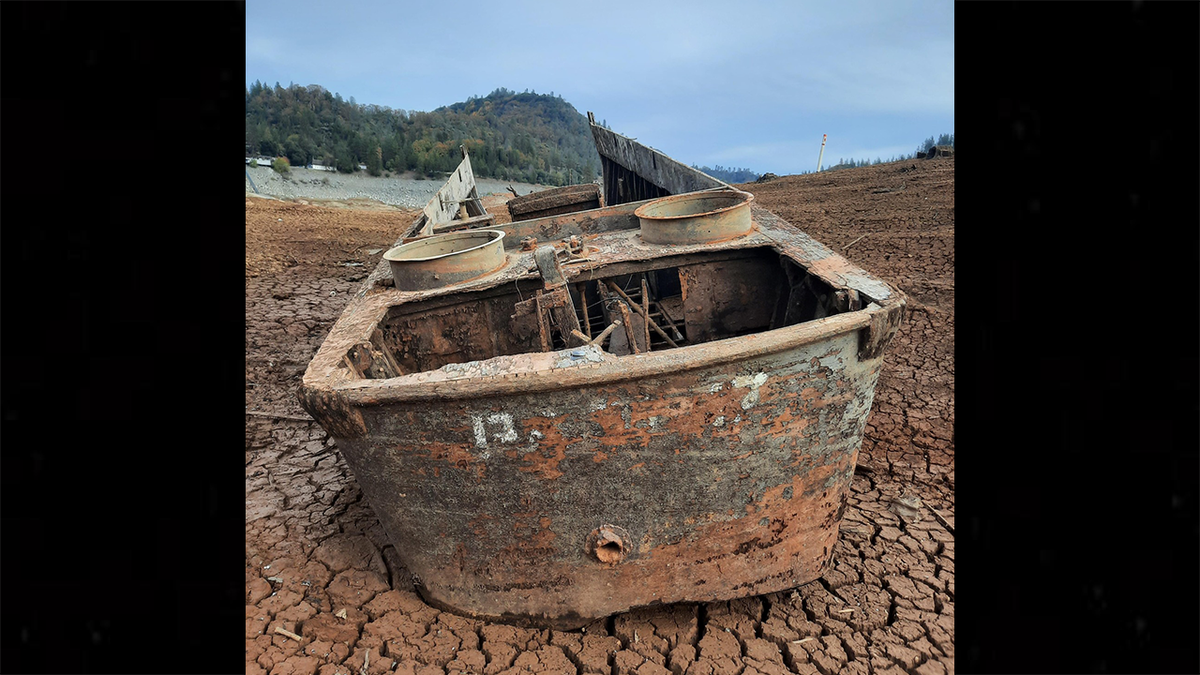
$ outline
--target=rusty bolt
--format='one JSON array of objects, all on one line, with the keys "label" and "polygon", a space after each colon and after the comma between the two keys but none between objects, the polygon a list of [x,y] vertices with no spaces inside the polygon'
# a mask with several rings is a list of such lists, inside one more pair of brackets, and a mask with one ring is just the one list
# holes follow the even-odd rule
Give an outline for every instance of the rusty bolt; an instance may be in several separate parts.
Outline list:
[{"label": "rusty bolt", "polygon": [[535,249],[537,245],[537,238],[530,236],[526,236],[521,239],[522,250],[526,251],[530,251]]},{"label": "rusty bolt", "polygon": [[620,527],[614,525],[606,524],[595,529],[588,535],[585,545],[586,553],[601,563],[607,565],[614,565],[624,559],[629,551],[629,536],[627,531]]},{"label": "rusty bolt", "polygon": [[582,241],[578,235],[572,235],[568,240],[568,250],[572,253],[579,254],[583,249]]}]

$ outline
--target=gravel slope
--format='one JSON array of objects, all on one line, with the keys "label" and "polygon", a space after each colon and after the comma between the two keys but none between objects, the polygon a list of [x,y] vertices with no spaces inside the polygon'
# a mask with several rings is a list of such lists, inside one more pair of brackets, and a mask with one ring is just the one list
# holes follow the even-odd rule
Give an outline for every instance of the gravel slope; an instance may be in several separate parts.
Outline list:
[{"label": "gravel slope", "polygon": [[[403,208],[422,208],[444,183],[443,179],[419,180],[408,174],[394,175],[390,178],[373,177],[366,173],[346,174],[297,168],[292,168],[290,177],[284,178],[268,167],[247,167],[248,173],[259,193],[285,199],[316,199],[343,200],[357,198],[367,198]],[[477,189],[480,197],[495,193],[509,194],[506,188],[510,185],[521,195],[546,189],[550,186],[477,178]],[[251,180],[246,180],[246,193],[252,193]]]}]

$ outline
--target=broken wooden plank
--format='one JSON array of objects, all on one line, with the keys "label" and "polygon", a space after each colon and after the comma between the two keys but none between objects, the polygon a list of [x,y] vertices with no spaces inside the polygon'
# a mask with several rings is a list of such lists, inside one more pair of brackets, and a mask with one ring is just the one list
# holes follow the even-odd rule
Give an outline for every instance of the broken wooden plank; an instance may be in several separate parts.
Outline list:
[{"label": "broken wooden plank", "polygon": [[281,627],[282,626],[277,626],[274,632],[297,641],[302,641],[302,637]]},{"label": "broken wooden plank", "polygon": [[[631,139],[594,123],[590,124],[597,150],[605,166],[606,203],[611,205],[659,195],[647,195],[647,188],[653,186],[668,194],[679,194],[713,188],[730,188],[728,184],[681,163],[657,151],[637,143]],[[618,174],[615,183],[608,180],[610,173]]]},{"label": "broken wooden plank", "polygon": [[444,223],[438,224],[433,227],[433,233],[438,233],[449,232],[466,229],[489,227],[493,225],[495,218],[494,214],[486,214],[476,216],[471,216],[464,219],[454,220]]},{"label": "broken wooden plank", "polygon": [[426,219],[419,234],[427,235],[433,233],[435,226],[452,221],[458,213],[460,204],[471,199],[475,189],[475,180],[465,147],[462,151],[463,159],[445,183],[424,207],[423,212]]},{"label": "broken wooden plank", "polygon": [[310,417],[304,417],[289,415],[271,413],[245,410],[247,415],[275,419],[279,419],[299,421],[310,422],[315,421]]}]

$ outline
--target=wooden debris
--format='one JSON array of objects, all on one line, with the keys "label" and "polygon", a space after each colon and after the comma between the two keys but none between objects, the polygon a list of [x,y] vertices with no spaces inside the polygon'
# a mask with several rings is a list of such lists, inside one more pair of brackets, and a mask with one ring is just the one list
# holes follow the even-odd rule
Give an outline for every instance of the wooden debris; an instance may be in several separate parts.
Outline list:
[{"label": "wooden debris", "polygon": [[914,523],[921,520],[920,509],[922,505],[920,498],[914,494],[905,493],[896,498],[887,509],[909,523]]},{"label": "wooden debris", "polygon": [[790,642],[793,644],[802,644],[816,640],[812,637],[807,637],[802,639]]},{"label": "wooden debris", "polygon": [[311,417],[304,417],[289,415],[270,413],[246,410],[247,415],[267,418],[292,420],[309,422],[314,421]]},{"label": "wooden debris", "polygon": [[[610,289],[614,291],[640,314],[643,311],[641,306],[636,303],[617,285],[610,281],[606,283]],[[649,325],[652,328],[662,337],[666,340],[671,347],[678,347],[679,345],[667,335],[657,323],[647,315],[643,315],[643,317]]]},{"label": "wooden debris", "polygon": [[933,508],[927,506],[938,521],[950,534],[954,534],[954,528],[940,512]]},{"label": "wooden debris", "polygon": [[[641,289],[642,293],[641,314],[645,318],[644,333],[644,337],[648,352],[651,339],[650,330],[650,326],[653,322],[649,316],[649,296],[647,282],[645,274],[641,275]],[[665,335],[660,328],[659,332]]]},{"label": "wooden debris", "polygon": [[612,323],[607,327],[588,344],[595,345],[601,345],[603,342],[609,335],[614,330],[618,327],[622,326],[622,322],[618,320]]},{"label": "wooden debris", "polygon": [[842,248],[845,250],[856,243],[869,235],[869,232],[862,235]]},{"label": "wooden debris", "polygon": [[588,311],[588,301],[586,293],[586,283],[580,283],[575,286],[579,296],[583,314],[583,327],[586,332],[586,336],[589,342],[592,338],[591,333],[589,312]]},{"label": "wooden debris", "polygon": [[[453,220],[443,223],[436,224],[433,228],[434,233],[444,233],[459,230],[494,226],[494,214],[486,214],[484,215],[470,216],[463,218]],[[468,202],[464,202],[460,204],[460,211],[466,208]]]},{"label": "wooden debris", "polygon": [[666,322],[674,335],[675,340],[679,341],[683,341],[684,337],[673,320],[668,313],[664,304],[661,300],[656,298],[655,303],[659,310],[663,318]]},{"label": "wooden debris", "polygon": [[[622,318],[621,320],[624,326],[629,346],[633,354],[638,354],[642,353],[637,340],[638,335],[636,329],[633,324],[629,308],[626,304],[618,302],[617,308]],[[616,288],[615,284],[610,287]]]},{"label": "wooden debris", "polygon": [[297,641],[302,641],[302,637],[285,629],[280,626],[277,626],[274,632]]}]

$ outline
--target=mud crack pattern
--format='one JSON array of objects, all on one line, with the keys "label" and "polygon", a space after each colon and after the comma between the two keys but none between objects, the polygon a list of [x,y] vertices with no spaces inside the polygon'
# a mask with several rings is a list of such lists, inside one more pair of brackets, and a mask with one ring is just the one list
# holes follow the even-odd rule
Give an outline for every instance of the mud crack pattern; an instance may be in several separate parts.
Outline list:
[{"label": "mud crack pattern", "polygon": [[818,581],[790,591],[720,603],[660,606],[613,616],[575,632],[526,629],[465,618],[425,605],[332,441],[300,408],[294,395],[304,369],[362,278],[396,236],[395,226],[416,214],[332,209],[262,200],[247,201],[247,278],[246,573],[246,673],[294,674],[513,675],[520,673],[624,675],[763,675],[857,673],[945,673],[954,671],[954,422],[953,159],[875,166],[745,185],[761,203],[841,253],[863,267],[899,286],[914,301],[885,359],[831,569]]}]

